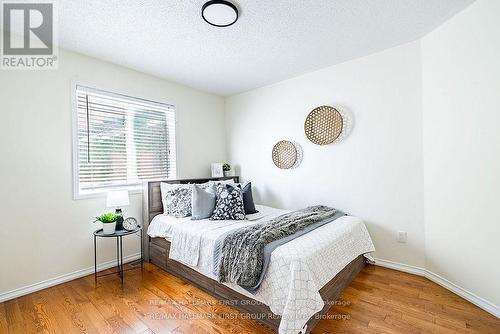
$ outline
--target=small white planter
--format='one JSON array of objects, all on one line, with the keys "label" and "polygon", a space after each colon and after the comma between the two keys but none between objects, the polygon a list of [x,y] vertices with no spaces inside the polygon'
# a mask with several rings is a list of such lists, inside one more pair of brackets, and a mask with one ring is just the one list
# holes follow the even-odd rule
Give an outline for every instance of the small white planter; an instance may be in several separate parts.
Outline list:
[{"label": "small white planter", "polygon": [[106,235],[115,233],[116,226],[116,222],[112,222],[114,223],[104,223],[102,224],[103,228],[103,234],[107,234]]}]

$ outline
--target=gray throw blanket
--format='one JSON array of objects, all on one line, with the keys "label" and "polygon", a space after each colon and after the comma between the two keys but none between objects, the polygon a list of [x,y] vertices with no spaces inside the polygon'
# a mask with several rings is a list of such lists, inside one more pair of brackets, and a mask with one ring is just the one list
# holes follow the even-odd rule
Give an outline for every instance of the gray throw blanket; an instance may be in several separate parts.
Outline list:
[{"label": "gray throw blanket", "polygon": [[231,232],[219,238],[216,242],[214,256],[214,273],[220,282],[229,282],[236,283],[250,292],[255,293],[261,283],[268,266],[272,251],[279,246],[334,220],[345,214],[327,206],[313,206],[307,208],[282,215],[262,224],[251,225]]}]

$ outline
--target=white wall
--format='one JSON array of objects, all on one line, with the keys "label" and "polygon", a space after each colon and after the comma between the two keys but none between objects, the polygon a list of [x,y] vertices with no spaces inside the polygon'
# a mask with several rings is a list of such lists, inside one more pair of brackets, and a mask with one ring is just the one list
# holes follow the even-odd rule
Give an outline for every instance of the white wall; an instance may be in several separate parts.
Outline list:
[{"label": "white wall", "polygon": [[[0,71],[0,181],[0,252],[2,259],[0,274],[0,297],[4,292],[93,266],[92,231],[100,226],[91,223],[93,217],[105,210],[105,198],[72,201],[71,80],[78,80],[109,90],[148,98],[172,101],[176,105],[178,141],[178,177],[208,177],[211,162],[225,160],[223,99],[218,97],[105,62],[60,49],[60,63],[58,71]],[[142,208],[141,195],[132,195],[131,206],[124,208],[126,214],[142,219]],[[111,240],[101,241],[99,263],[114,259],[114,246]],[[139,237],[126,241],[126,255],[138,252]]]},{"label": "white wall", "polygon": [[497,259],[500,254],[500,75],[500,0],[479,0],[431,33],[422,40],[423,80],[423,105],[425,204],[425,232],[427,268],[472,292],[500,306],[500,268],[497,264]]},{"label": "white wall", "polygon": [[[377,257],[422,267],[424,263],[422,135],[420,43],[414,42],[365,57],[321,70],[235,96],[226,99],[226,124],[228,155],[231,162],[240,167],[240,174],[244,179],[253,181],[258,202],[285,208],[296,208],[319,203],[330,205],[365,219],[375,243]],[[304,119],[313,108],[323,104],[338,106],[354,115],[354,128],[350,136],[341,143],[324,146],[318,146],[310,142],[304,134]],[[271,151],[274,144],[282,138],[298,141],[303,148],[304,159],[299,168],[291,170],[280,170],[272,164]],[[404,244],[396,242],[396,235],[399,230],[408,232],[408,243]]]}]

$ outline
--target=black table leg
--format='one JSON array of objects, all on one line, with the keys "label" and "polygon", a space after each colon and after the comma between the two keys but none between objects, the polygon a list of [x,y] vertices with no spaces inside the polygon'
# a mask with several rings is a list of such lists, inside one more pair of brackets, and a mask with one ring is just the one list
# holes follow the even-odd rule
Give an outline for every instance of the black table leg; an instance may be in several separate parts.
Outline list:
[{"label": "black table leg", "polygon": [[144,258],[143,255],[143,232],[142,228],[140,232],[141,244],[141,270],[143,267]]},{"label": "black table leg", "polygon": [[120,258],[119,241],[119,237],[116,237],[116,251],[117,267],[117,273],[120,277],[120,271],[121,269],[119,260]]},{"label": "black table leg", "polygon": [[122,236],[120,236],[120,253],[121,271],[121,282],[123,286],[124,277],[123,264],[123,249]]},{"label": "black table leg", "polygon": [[95,283],[97,283],[97,263],[96,246],[96,235],[94,235],[94,273]]}]

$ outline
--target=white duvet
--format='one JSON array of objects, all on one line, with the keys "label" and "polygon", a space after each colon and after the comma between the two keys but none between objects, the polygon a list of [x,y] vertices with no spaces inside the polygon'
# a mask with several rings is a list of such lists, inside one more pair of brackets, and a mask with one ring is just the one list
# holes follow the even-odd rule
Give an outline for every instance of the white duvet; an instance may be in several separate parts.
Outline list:
[{"label": "white duvet", "polygon": [[[280,334],[296,334],[303,330],[308,319],[324,307],[324,303],[320,295],[319,290],[357,256],[375,251],[372,241],[364,224],[358,217],[343,216],[277,248],[272,252],[269,267],[258,291],[253,295],[235,284],[224,284],[234,290],[264,303],[269,306],[272,312],[282,316],[279,329]],[[228,231],[244,226],[266,221],[287,212],[286,211],[263,206],[257,206],[259,213],[247,216],[250,220],[242,221],[228,221],[192,220],[188,217],[179,219],[165,215],[156,216],[149,225],[148,235],[152,237],[162,237],[171,241],[170,258],[185,264],[208,277],[216,279],[213,274],[213,251],[215,242],[219,236]]]}]

